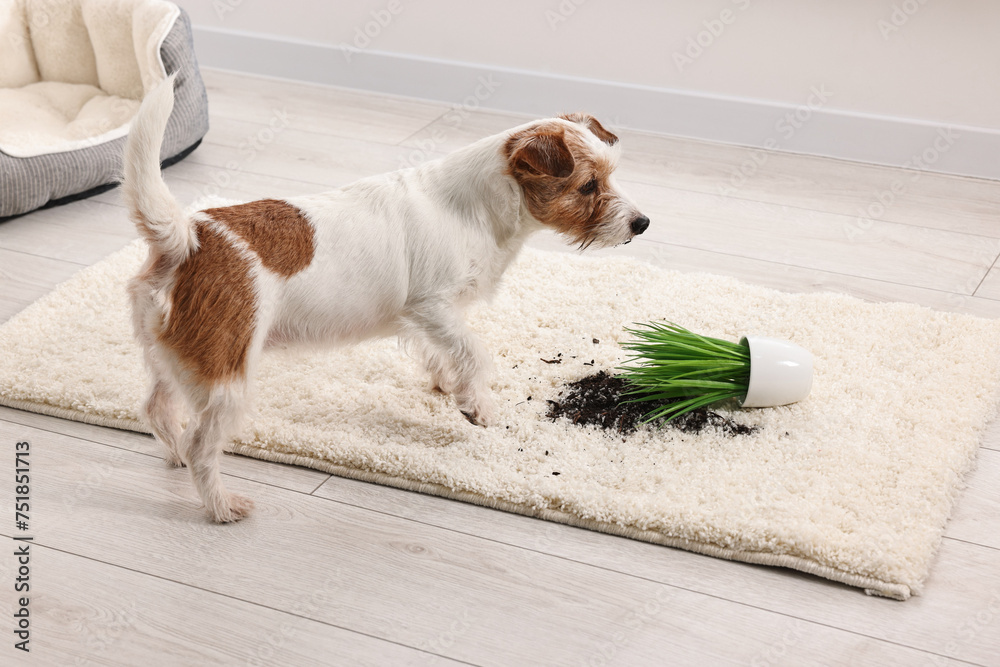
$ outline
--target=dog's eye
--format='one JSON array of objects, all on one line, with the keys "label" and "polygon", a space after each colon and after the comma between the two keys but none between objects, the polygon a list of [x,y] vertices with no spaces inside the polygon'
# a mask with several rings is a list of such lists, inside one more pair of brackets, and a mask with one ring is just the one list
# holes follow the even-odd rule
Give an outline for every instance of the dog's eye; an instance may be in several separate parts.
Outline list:
[{"label": "dog's eye", "polygon": [[591,178],[586,184],[579,188],[579,192],[585,195],[593,194],[597,189],[597,181],[595,178]]}]

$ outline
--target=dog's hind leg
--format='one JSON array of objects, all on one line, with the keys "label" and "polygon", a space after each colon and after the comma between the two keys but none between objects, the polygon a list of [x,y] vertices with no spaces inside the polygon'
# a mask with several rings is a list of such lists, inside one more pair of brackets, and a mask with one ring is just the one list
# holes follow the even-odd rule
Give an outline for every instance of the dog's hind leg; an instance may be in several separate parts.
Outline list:
[{"label": "dog's hind leg", "polygon": [[157,348],[154,335],[150,329],[149,322],[163,316],[153,296],[154,290],[149,275],[152,269],[147,269],[146,275],[131,281],[128,290],[132,308],[134,333],[143,350],[145,365],[150,375],[149,389],[142,410],[142,416],[155,437],[166,449],[165,459],[170,466],[179,467],[184,465],[184,453],[179,450],[182,430],[181,418],[183,399],[176,393],[166,365],[158,355],[162,351]]},{"label": "dog's hind leg", "polygon": [[181,451],[182,431],[180,404],[181,400],[174,391],[171,381],[154,364],[150,364],[152,379],[149,392],[143,408],[143,416],[154,435],[164,446],[166,450],[165,460],[170,466],[179,467],[185,465],[185,452]]},{"label": "dog's hind leg", "polygon": [[253,507],[253,500],[226,490],[221,479],[219,464],[224,446],[231,436],[238,431],[244,416],[246,396],[245,381],[234,382],[199,389],[191,402],[195,408],[195,414],[184,433],[183,444],[187,462],[196,488],[210,516],[214,521],[222,523],[237,521],[249,515]]}]

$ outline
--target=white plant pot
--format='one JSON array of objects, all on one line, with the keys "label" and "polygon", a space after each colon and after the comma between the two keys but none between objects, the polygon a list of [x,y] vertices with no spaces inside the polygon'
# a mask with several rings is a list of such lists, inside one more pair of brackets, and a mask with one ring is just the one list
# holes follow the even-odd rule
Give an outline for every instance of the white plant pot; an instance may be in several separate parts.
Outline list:
[{"label": "white plant pot", "polygon": [[800,401],[808,395],[812,386],[813,366],[812,355],[805,349],[788,341],[766,337],[746,336],[741,339],[741,343],[748,346],[750,354],[750,375],[747,395],[741,402],[741,407],[771,407],[784,405]]}]

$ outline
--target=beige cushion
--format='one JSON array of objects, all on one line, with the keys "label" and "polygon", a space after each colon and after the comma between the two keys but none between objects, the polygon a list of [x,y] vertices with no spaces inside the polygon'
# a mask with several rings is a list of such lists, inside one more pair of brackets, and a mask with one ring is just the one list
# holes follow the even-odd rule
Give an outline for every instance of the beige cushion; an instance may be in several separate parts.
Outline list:
[{"label": "beige cushion", "polygon": [[166,71],[160,59],[160,46],[179,16],[178,6],[164,0],[0,0],[0,150],[14,157],[27,157],[74,150],[123,136],[144,94],[165,77]]}]

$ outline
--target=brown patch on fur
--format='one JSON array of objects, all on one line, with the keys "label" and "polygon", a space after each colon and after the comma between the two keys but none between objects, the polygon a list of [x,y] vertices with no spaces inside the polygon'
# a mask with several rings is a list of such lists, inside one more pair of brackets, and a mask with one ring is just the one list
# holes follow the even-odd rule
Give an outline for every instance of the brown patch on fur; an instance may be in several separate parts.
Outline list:
[{"label": "brown patch on fur", "polygon": [[[510,173],[520,185],[529,211],[538,220],[571,238],[583,248],[594,241],[596,231],[602,223],[612,197],[607,181],[613,170],[613,166],[595,156],[578,131],[567,131],[560,125],[558,134],[549,124],[543,123],[511,136],[505,147]],[[562,162],[564,153],[571,155],[573,168],[569,173],[549,174],[534,166]],[[592,192],[586,187],[594,180]]]},{"label": "brown patch on fur", "polygon": [[581,124],[585,126],[601,140],[609,145],[614,145],[619,141],[618,137],[604,128],[597,119],[588,114],[577,112],[576,113],[560,115],[560,118]]},{"label": "brown patch on fur", "polygon": [[241,237],[258,256],[265,268],[284,277],[288,278],[309,266],[315,254],[314,228],[299,209],[281,200],[266,199],[228,207],[208,209],[202,212],[224,225]]},{"label": "brown patch on fur", "polygon": [[256,313],[256,300],[249,262],[222,234],[212,229],[205,223],[197,223],[199,248],[179,265],[175,273],[169,318],[158,335],[159,341],[177,355],[180,362],[201,384],[215,384],[245,377],[246,358],[253,336]]}]

